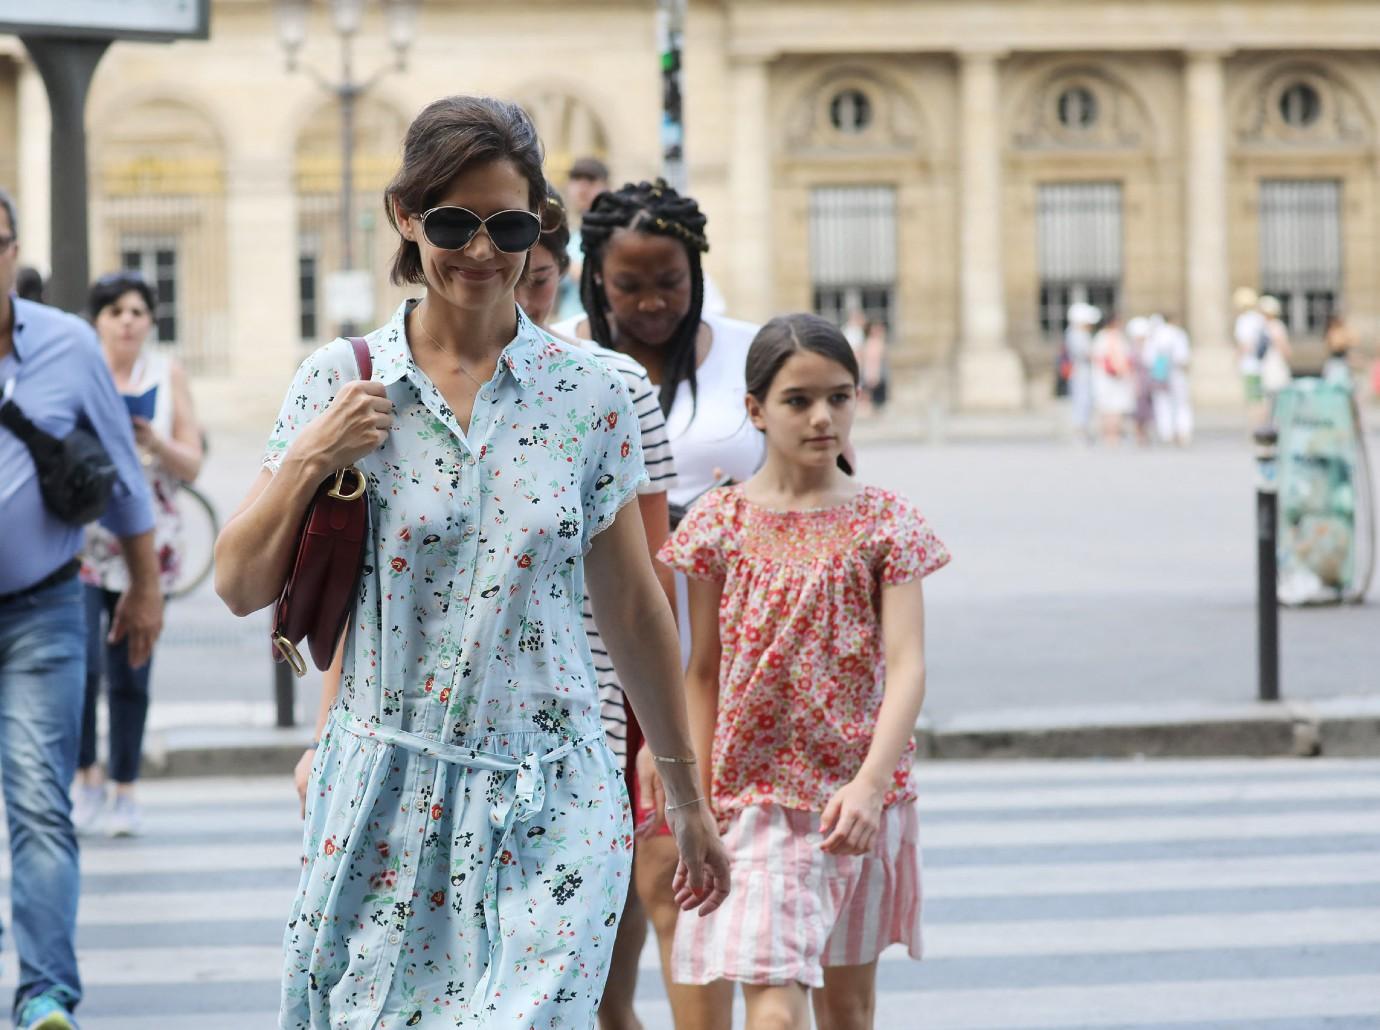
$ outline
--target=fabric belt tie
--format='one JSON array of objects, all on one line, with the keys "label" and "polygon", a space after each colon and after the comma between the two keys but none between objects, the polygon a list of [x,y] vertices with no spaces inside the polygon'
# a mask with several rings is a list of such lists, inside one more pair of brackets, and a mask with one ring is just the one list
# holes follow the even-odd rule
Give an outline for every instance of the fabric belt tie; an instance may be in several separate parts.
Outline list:
[{"label": "fabric belt tie", "polygon": [[516,863],[506,864],[500,861],[518,824],[526,823],[543,811],[546,799],[545,780],[540,766],[561,760],[578,748],[599,742],[605,734],[601,728],[580,739],[569,741],[543,754],[531,752],[521,759],[448,743],[398,728],[366,723],[353,714],[337,708],[331,716],[338,726],[361,738],[374,740],[447,763],[474,769],[517,774],[513,799],[501,801],[489,809],[489,822],[500,833],[486,870],[483,900],[485,928],[489,938],[489,955],[486,967],[469,1001],[470,1013],[478,1014],[488,999],[500,938],[498,902],[500,876],[509,876],[520,868]]}]

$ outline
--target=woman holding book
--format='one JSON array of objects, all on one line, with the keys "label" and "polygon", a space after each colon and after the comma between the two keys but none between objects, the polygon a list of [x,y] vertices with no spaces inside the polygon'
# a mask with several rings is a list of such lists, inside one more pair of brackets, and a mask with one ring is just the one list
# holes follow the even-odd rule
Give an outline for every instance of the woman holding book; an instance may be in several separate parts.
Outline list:
[{"label": "woman holding book", "polygon": [[[203,458],[202,433],[195,414],[187,377],[179,363],[150,340],[157,300],[153,288],[135,272],[118,272],[101,277],[90,287],[87,312],[95,326],[107,366],[130,411],[133,432],[144,461],[155,512],[155,541],[164,591],[175,581],[180,561],[180,521],[175,503],[179,483],[195,481]],[[133,790],[139,773],[149,696],[150,663],[132,668],[125,642],[110,644],[106,636],[108,623],[118,599],[128,586],[126,564],[121,560],[118,539],[94,522],[86,531],[81,577],[86,587],[88,650],[87,686],[72,819],[79,833],[90,833],[102,828],[112,836],[133,836],[140,831],[140,817]],[[106,775],[97,762],[97,708],[102,678],[108,683],[109,729],[109,779],[114,782],[113,796],[108,796]]]}]

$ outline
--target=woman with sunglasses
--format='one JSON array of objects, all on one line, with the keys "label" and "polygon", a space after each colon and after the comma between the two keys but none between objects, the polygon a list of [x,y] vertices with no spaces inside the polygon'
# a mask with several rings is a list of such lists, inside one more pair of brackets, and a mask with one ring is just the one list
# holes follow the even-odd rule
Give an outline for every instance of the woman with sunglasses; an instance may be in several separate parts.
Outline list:
[{"label": "woman with sunglasses", "polygon": [[302,875],[287,929],[280,1027],[592,1027],[630,871],[632,829],[621,774],[600,725],[593,664],[580,622],[580,600],[586,583],[644,729],[663,767],[680,861],[675,890],[686,911],[716,909],[728,891],[724,853],[699,789],[687,730],[674,621],[652,568],[633,496],[643,473],[632,407],[623,381],[595,358],[538,330],[514,303],[514,289],[538,236],[545,186],[536,131],[520,107],[490,98],[450,97],[427,106],[406,133],[402,168],[385,192],[386,213],[401,237],[392,276],[425,289],[368,338],[374,378],[359,382],[348,340],[335,340],[305,361],[288,393],[257,481],[217,545],[217,590],[238,615],[271,605],[283,585],[305,504],[331,470],[355,463],[367,480],[371,522],[366,565],[347,632],[340,694],[319,745],[308,791]]},{"label": "woman with sunglasses", "polygon": [[[582,221],[583,264],[581,294],[587,315],[558,324],[556,330],[631,356],[648,370],[665,414],[678,478],[668,495],[672,511],[683,511],[698,497],[725,479],[746,480],[755,472],[763,456],[763,439],[746,417],[746,355],[758,326],[706,312],[702,254],[707,252],[706,219],[695,200],[659,181],[626,185],[598,196]],[[637,888],[658,936],[665,983],[678,1030],[729,1027],[733,986],[723,980],[707,986],[678,985],[669,978],[671,946],[680,909],[667,885],[677,857],[672,841],[664,831],[659,767],[646,755],[638,757],[637,803],[641,820],[635,866]],[[685,579],[675,576],[683,653],[687,658],[690,639]]]},{"label": "woman with sunglasses", "polygon": [[[129,409],[134,436],[144,460],[155,515],[154,538],[163,592],[174,584],[180,567],[181,521],[176,502],[180,484],[196,480],[203,458],[202,436],[186,374],[177,360],[151,341],[156,301],[154,290],[137,272],[110,273],[96,280],[88,293],[87,312],[95,327],[106,364]],[[88,644],[87,676],[77,777],[73,792],[73,823],[79,833],[88,834],[101,830],[116,838],[138,835],[142,820],[135,793],[150,697],[151,662],[135,667],[130,664],[128,642],[107,643],[107,630],[121,596],[130,585],[119,539],[97,522],[86,527],[80,576],[85,586]],[[97,726],[102,680],[106,681],[109,733],[109,778],[113,783],[113,797],[97,757]]]}]

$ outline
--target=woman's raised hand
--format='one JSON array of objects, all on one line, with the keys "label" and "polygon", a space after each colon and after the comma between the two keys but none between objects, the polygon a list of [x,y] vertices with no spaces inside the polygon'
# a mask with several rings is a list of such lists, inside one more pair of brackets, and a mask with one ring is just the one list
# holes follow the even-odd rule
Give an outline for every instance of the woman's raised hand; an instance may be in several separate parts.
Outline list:
[{"label": "woman's raised hand", "polygon": [[317,459],[327,471],[343,468],[377,449],[385,440],[392,421],[392,405],[387,396],[386,387],[380,382],[355,380],[345,384],[321,416],[313,420],[303,431],[293,448],[300,448],[303,456]]},{"label": "woman's raised hand", "polygon": [[715,822],[706,802],[702,800],[683,808],[669,808],[666,815],[678,846],[679,860],[672,884],[676,904],[684,911],[697,910],[700,916],[707,916],[721,906],[730,891],[729,861]]}]

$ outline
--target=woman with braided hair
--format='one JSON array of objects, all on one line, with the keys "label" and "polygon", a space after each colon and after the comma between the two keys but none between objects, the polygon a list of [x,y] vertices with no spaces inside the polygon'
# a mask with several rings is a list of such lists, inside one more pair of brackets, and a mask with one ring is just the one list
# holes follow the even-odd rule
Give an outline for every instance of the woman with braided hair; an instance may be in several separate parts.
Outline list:
[{"label": "woman with braided hair", "polygon": [[[706,312],[702,254],[707,252],[706,218],[696,201],[660,181],[629,184],[599,195],[583,218],[581,296],[587,314],[552,327],[563,335],[587,339],[631,357],[644,367],[658,390],[676,468],[676,482],[668,491],[673,520],[699,496],[726,479],[747,480],[762,462],[763,440],[745,416],[746,354],[758,326]],[[730,1026],[732,986],[725,982],[704,986],[674,984],[667,975],[678,913],[669,887],[675,863],[672,841],[665,836],[661,813],[664,803],[653,765],[644,750],[638,754],[638,804],[641,827],[635,853],[635,883],[657,933],[666,985],[678,1030]],[[676,576],[683,653],[690,641],[685,578]],[[621,975],[635,979],[636,969],[615,967],[610,974],[610,993]],[[630,725],[629,749],[637,748]]]}]

